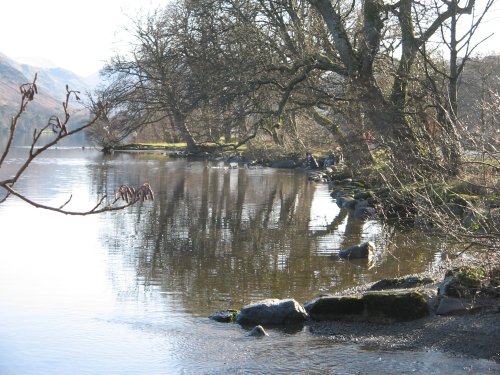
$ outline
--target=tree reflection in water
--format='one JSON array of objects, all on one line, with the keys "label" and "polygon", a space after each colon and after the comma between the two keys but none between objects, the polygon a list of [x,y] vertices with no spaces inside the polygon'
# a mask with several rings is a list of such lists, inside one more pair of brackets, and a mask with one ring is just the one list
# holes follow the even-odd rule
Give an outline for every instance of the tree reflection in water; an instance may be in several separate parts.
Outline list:
[{"label": "tree reflection in water", "polygon": [[[112,215],[114,230],[102,236],[110,245],[109,236],[115,236],[113,246],[115,250],[131,252],[129,259],[136,269],[138,278],[145,287],[157,284],[164,292],[176,293],[185,309],[195,314],[205,315],[221,308],[238,308],[248,303],[265,298],[294,298],[304,303],[321,293],[335,292],[345,288],[380,279],[418,272],[432,266],[437,245],[413,232],[405,233],[375,221],[360,221],[348,210],[340,210],[329,196],[327,186],[311,183],[301,171],[265,169],[224,169],[222,164],[207,162],[188,162],[184,160],[155,159],[147,156],[121,156],[121,163],[109,159],[95,175],[95,186],[115,185],[120,173],[127,173],[131,182],[149,181],[157,197],[154,206],[136,206],[127,218]],[[373,262],[336,260],[334,256],[339,250],[366,240],[374,241],[378,249]],[[322,225],[319,220],[311,225],[319,207],[326,215]],[[137,235],[130,237],[118,235],[131,232]]]}]

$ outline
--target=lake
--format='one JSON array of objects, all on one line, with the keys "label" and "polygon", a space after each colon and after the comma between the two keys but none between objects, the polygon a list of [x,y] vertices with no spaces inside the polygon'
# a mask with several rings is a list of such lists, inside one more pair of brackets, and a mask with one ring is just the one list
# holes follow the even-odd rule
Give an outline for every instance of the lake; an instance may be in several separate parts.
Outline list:
[{"label": "lake", "polygon": [[[67,216],[34,208],[12,197],[0,206],[0,375],[59,374],[248,374],[264,373],[351,374],[447,374],[475,373],[495,373],[500,368],[492,362],[455,357],[435,351],[383,351],[336,343],[326,337],[315,336],[306,327],[292,332],[280,329],[268,329],[269,337],[261,340],[247,337],[248,331],[238,325],[214,322],[206,317],[217,310],[235,308],[267,298],[294,298],[302,304],[318,296],[388,277],[397,277],[439,267],[443,245],[417,233],[400,230],[377,221],[361,221],[337,207],[326,185],[312,183],[302,171],[256,168],[227,169],[222,162],[174,159],[158,154],[116,154],[108,156],[91,149],[61,148],[50,150],[34,162],[16,188],[38,202],[59,206],[72,197],[67,209],[86,210],[94,206],[102,194],[112,195],[120,185],[138,186],[147,181],[155,190],[155,202],[148,201],[120,211],[82,217]],[[373,261],[338,261],[334,256],[339,250],[366,240],[375,242],[377,250]],[[17,148],[2,169],[0,179],[9,174],[26,155],[27,148]]]}]

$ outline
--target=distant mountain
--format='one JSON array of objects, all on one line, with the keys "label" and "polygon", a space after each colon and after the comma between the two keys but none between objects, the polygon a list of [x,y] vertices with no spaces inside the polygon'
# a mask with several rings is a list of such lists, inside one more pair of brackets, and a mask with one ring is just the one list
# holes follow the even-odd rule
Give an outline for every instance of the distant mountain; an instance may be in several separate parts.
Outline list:
[{"label": "distant mountain", "polygon": [[[41,66],[30,65],[24,62],[18,62],[0,52],[0,131],[8,129],[13,115],[18,111],[21,98],[19,88],[24,83],[32,82],[35,74],[38,74],[37,79],[38,94],[33,102],[29,104],[28,110],[22,117],[19,131],[31,133],[33,127],[40,127],[46,124],[49,117],[54,114],[59,116],[63,114],[62,104],[66,96],[66,85],[72,90],[80,91],[83,100],[86,93],[94,89],[98,81],[95,76],[84,78],[68,70],[54,66],[46,61],[29,59],[21,59]],[[81,121],[87,117],[86,111],[76,103],[73,107],[73,121]]]},{"label": "distant mountain", "polygon": [[15,59],[18,63],[23,64],[29,65],[42,68],[54,68],[58,65],[49,60],[45,58],[36,56],[24,56],[22,57],[16,57]]}]

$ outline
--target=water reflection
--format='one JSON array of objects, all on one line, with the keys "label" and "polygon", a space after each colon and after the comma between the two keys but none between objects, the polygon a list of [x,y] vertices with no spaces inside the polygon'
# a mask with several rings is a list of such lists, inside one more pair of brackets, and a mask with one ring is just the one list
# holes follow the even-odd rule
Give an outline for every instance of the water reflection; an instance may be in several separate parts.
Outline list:
[{"label": "water reflection", "polygon": [[[478,373],[496,373],[499,367],[486,361],[471,361],[433,352],[387,352],[340,344],[310,334],[307,329],[293,334],[274,329],[266,340],[250,340],[238,325],[216,323],[205,317],[218,308],[236,307],[264,297],[293,297],[303,302],[322,292],[329,292],[375,279],[420,271],[439,262],[439,247],[413,233],[403,233],[375,221],[359,222],[347,211],[340,211],[324,186],[308,182],[302,173],[280,170],[225,170],[218,164],[169,159],[161,155],[121,155],[105,156],[90,150],[60,149],[50,151],[36,161],[16,187],[31,198],[54,204],[65,202],[72,193],[71,209],[91,208],[103,193],[112,193],[120,184],[139,185],[148,180],[155,189],[157,199],[124,211],[85,217],[68,217],[30,207],[13,198],[0,206],[0,371],[1,375],[34,374],[172,374],[179,373],[222,374],[245,373],[419,373],[471,373],[464,366],[473,363]],[[344,247],[368,239],[375,240],[379,249],[374,263],[337,261],[332,255]],[[19,163],[27,149],[22,149],[2,167],[2,174]]]},{"label": "water reflection", "polygon": [[[138,206],[125,218],[115,215],[110,229],[108,220],[103,224],[102,240],[117,251],[131,251],[138,276],[144,286],[156,285],[166,292],[175,292],[186,310],[194,314],[206,315],[220,308],[238,307],[263,298],[295,298],[304,303],[320,293],[331,292],[384,277],[419,272],[432,265],[436,246],[432,243],[422,244],[415,233],[401,233],[376,221],[357,220],[351,212],[339,209],[329,195],[328,187],[309,182],[304,174],[295,171],[264,169],[225,169],[223,164],[207,162],[192,162],[140,155],[120,155],[103,160],[100,168],[91,165],[93,184],[98,192],[117,185],[124,179],[137,184],[147,181],[156,189],[156,204]],[[373,262],[361,261],[339,261],[334,256],[339,250],[366,240],[374,241],[378,249]]]}]

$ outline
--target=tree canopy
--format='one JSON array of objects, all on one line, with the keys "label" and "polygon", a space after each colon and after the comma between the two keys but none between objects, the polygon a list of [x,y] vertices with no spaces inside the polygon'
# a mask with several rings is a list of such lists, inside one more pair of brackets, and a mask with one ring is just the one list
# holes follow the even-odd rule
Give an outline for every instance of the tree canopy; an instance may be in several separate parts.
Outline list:
[{"label": "tree canopy", "polygon": [[462,154],[458,123],[458,84],[460,75],[474,50],[473,36],[494,0],[482,2],[454,0],[396,1],[370,0],[359,1],[331,0],[204,0],[196,1],[184,0],[166,6],[136,19],[129,31],[136,39],[128,54],[111,59],[104,72],[111,84],[96,94],[95,103],[108,102],[111,110],[100,120],[111,143],[119,142],[132,132],[154,124],[168,141],[182,140],[191,148],[207,142],[234,141],[235,148],[260,135],[265,135],[277,145],[303,146],[303,130],[324,133],[343,150],[347,164],[355,174],[373,165],[375,157],[365,141],[365,132],[370,131],[395,168],[412,169],[421,174],[431,174],[439,171],[452,175],[457,174]]}]

